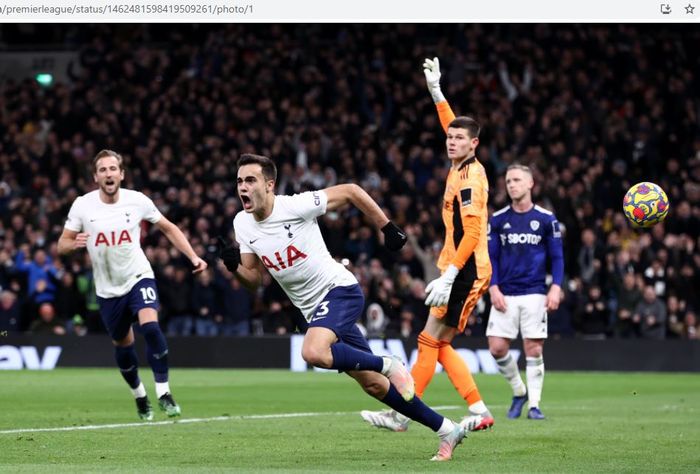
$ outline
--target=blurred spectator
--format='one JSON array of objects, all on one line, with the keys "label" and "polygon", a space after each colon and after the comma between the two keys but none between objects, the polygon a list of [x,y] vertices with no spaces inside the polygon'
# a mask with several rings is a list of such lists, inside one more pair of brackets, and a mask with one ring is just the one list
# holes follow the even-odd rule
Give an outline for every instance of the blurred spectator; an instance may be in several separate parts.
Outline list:
[{"label": "blurred spectator", "polygon": [[231,278],[230,280],[221,282],[223,296],[222,301],[223,307],[222,312],[223,318],[219,331],[221,335],[228,336],[245,336],[250,335],[250,322],[252,314],[252,308],[253,296],[247,289],[243,288],[239,281],[235,278]]},{"label": "blurred spectator", "polygon": [[366,322],[365,326],[367,338],[385,338],[385,330],[388,323],[385,317],[384,312],[380,305],[376,303],[371,303],[366,310]]},{"label": "blurred spectator", "polygon": [[638,325],[640,337],[649,339],[665,339],[666,331],[666,309],[662,301],[657,298],[656,292],[653,286],[649,285],[644,287],[642,300],[638,303],[633,316],[633,322]]},{"label": "blurred spectator", "polygon": [[66,330],[60,321],[56,319],[56,314],[52,303],[48,302],[44,302],[39,305],[38,310],[38,318],[30,325],[29,332],[36,334],[59,335],[66,335]]},{"label": "blurred spectator", "polygon": [[217,292],[213,280],[211,269],[208,269],[198,275],[194,284],[192,292],[192,307],[196,313],[195,320],[195,334],[199,336],[216,336],[218,333],[218,325],[222,320],[222,316],[218,310],[217,297]]},{"label": "blurred spectator", "polygon": [[600,251],[596,241],[596,236],[592,229],[583,229],[581,236],[581,245],[577,260],[578,264],[579,274],[581,279],[585,285],[590,285],[598,282],[598,273],[601,267]]},{"label": "blurred spectator", "polygon": [[47,255],[45,250],[41,249],[36,249],[32,260],[28,260],[28,245],[24,245],[22,249],[17,252],[15,259],[15,267],[17,271],[27,275],[27,280],[28,294],[32,301],[37,306],[45,302],[53,302],[55,298],[56,282],[59,277],[59,273],[51,258]]},{"label": "blurred spectator", "polygon": [[20,309],[16,294],[8,290],[4,290],[0,292],[0,332],[20,332]]},{"label": "blurred spectator", "polygon": [[684,329],[681,336],[685,339],[697,340],[700,339],[700,322],[697,317],[694,311],[691,310],[686,313],[684,320]]},{"label": "blurred spectator", "polygon": [[609,320],[605,302],[603,299],[600,287],[596,285],[592,285],[588,290],[587,295],[583,303],[583,306],[580,311],[578,329],[583,336],[588,339],[604,339],[609,329]]},{"label": "blurred spectator", "polygon": [[65,272],[61,277],[56,291],[55,306],[57,317],[62,320],[67,321],[75,316],[84,314],[85,309],[84,304],[84,300],[81,294],[78,290],[73,274],[69,272]]},{"label": "blurred spectator", "polygon": [[192,330],[194,325],[193,312],[191,307],[192,297],[192,292],[188,273],[186,267],[180,267],[174,268],[166,267],[166,271],[162,275],[158,277],[159,294],[164,316],[167,322],[168,335],[175,335],[186,336],[192,334]]},{"label": "blurred spectator", "polygon": [[624,338],[636,337],[639,336],[638,330],[639,326],[633,319],[638,303],[642,296],[637,283],[637,279],[634,273],[626,273],[623,278],[622,285],[617,294],[617,307],[616,318],[614,318],[614,332],[616,336]]},{"label": "blurred spectator", "polygon": [[77,336],[81,337],[87,335],[88,331],[83,318],[79,315],[75,315],[74,317],[69,320],[66,324],[66,330],[68,334]]},{"label": "blurred spectator", "polygon": [[[548,326],[548,333],[549,337],[556,339],[573,337],[575,333],[573,325],[575,311],[578,304],[578,295],[575,290],[576,286],[576,282],[569,282],[569,284],[562,287],[560,294],[560,303],[558,308],[554,311],[550,311],[547,316]],[[573,286],[574,290],[570,290]]]}]

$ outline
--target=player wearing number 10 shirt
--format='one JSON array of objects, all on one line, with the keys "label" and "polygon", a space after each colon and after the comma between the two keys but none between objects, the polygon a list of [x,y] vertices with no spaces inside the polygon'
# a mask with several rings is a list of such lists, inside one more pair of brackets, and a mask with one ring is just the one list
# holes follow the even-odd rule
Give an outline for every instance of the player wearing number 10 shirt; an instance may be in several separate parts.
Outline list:
[{"label": "player wearing number 10 shirt", "polygon": [[119,188],[124,176],[123,158],[112,150],[102,150],[93,159],[94,179],[99,189],[78,197],[71,208],[58,244],[58,253],[65,254],[86,247],[92,263],[101,318],[113,341],[116,363],[135,397],[139,418],[153,420],[153,412],[144,387],[138,375],[138,361],[134,346],[134,335],[132,324],[137,321],[146,341],[148,360],[153,372],[160,407],[169,416],[179,416],[181,411],[171,395],[168,377],[168,350],[166,341],[158,323],[159,300],[153,270],[140,245],[141,221],[146,220],[155,225],[191,261],[195,274],[207,269],[207,263],[197,256],[184,235],[175,225],[162,215],[151,200],[140,192]]}]

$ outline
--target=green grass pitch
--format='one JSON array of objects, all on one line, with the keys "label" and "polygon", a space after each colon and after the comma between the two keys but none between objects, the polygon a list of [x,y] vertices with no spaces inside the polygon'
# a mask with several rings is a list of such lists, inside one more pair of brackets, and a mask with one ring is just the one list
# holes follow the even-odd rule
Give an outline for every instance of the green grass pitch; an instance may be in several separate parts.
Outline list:
[{"label": "green grass pitch", "polygon": [[[184,413],[179,422],[171,423],[157,408],[150,371],[141,371],[157,416],[154,424],[137,419],[133,400],[116,369],[62,369],[46,372],[0,372],[0,472],[74,472],[78,471],[151,472],[271,472],[515,472],[700,472],[700,378],[697,374],[547,373],[542,405],[547,421],[509,420],[504,416],[510,400],[509,388],[501,376],[477,376],[481,392],[497,419],[493,431],[470,434],[447,464],[427,461],[437,449],[437,437],[428,429],[414,423],[406,433],[393,433],[372,428],[358,417],[361,409],[380,409],[382,405],[365,395],[350,377],[328,373],[296,373],[268,370],[171,370],[171,388]],[[426,393],[425,402],[442,408],[441,413],[459,420],[465,408],[443,373],[436,376]],[[29,431],[40,428],[62,428],[58,431]]]}]

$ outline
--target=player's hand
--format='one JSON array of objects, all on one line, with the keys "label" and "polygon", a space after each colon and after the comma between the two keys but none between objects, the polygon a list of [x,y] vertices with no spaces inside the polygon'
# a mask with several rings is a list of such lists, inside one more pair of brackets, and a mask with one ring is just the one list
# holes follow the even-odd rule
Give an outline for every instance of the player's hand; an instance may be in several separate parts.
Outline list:
[{"label": "player's hand", "polygon": [[440,82],[441,74],[439,60],[436,56],[432,59],[426,58],[423,64],[425,78],[428,89],[435,103],[440,102],[445,100],[440,87]]},{"label": "player's hand", "polygon": [[425,301],[425,305],[430,306],[445,306],[448,302],[454,281],[459,271],[457,267],[451,264],[440,277],[432,281],[427,285],[425,290],[427,295]]},{"label": "player's hand", "polygon": [[223,261],[225,266],[230,272],[235,273],[241,261],[240,250],[239,246],[235,241],[233,244],[229,245],[223,237],[219,236],[217,239],[218,256]]},{"label": "player's hand", "polygon": [[432,59],[426,58],[423,63],[424,73],[426,79],[426,83],[430,91],[436,88],[440,88],[440,83],[441,73],[440,69],[439,60],[436,56]]},{"label": "player's hand", "polygon": [[192,265],[193,263],[194,268],[192,272],[193,274],[197,274],[202,272],[207,269],[208,265],[204,260],[197,256],[195,256],[191,259]]},{"label": "player's hand", "polygon": [[561,297],[561,288],[557,285],[551,285],[550,289],[547,294],[546,299],[546,307],[547,311],[554,311],[558,309],[560,303]]},{"label": "player's hand", "polygon": [[73,244],[73,248],[74,250],[80,248],[86,248],[88,239],[90,234],[88,233],[78,233],[75,239]]},{"label": "player's hand", "polygon": [[492,305],[497,310],[503,313],[507,312],[507,307],[504,295],[503,295],[497,285],[489,287],[489,291]]},{"label": "player's hand", "polygon": [[389,221],[381,230],[384,235],[384,244],[389,250],[396,251],[400,250],[407,242],[407,236],[405,232],[400,228],[393,223],[394,222]]}]

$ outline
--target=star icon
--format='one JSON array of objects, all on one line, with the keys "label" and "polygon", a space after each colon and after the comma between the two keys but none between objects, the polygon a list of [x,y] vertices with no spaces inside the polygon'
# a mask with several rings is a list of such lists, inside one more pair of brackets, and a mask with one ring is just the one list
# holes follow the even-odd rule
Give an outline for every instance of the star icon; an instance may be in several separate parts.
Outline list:
[{"label": "star icon", "polygon": [[694,14],[694,10],[695,8],[692,4],[688,4],[685,8],[686,12],[686,14]]}]

